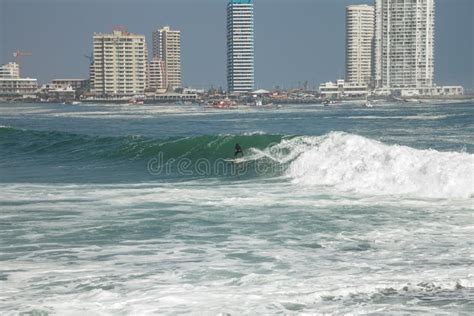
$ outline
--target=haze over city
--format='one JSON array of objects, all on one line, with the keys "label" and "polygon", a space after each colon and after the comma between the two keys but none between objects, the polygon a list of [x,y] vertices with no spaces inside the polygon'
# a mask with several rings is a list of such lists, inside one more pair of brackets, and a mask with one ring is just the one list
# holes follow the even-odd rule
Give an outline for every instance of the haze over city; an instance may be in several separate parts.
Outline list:
[{"label": "haze over city", "polygon": [[[182,31],[182,68],[184,85],[197,87],[226,86],[226,1],[209,0],[197,1],[182,0],[174,1],[109,1],[71,0],[67,1],[49,0],[40,1],[22,0],[0,0],[0,62],[4,63],[13,60],[12,53],[18,49],[32,52],[33,56],[22,59],[23,75],[37,78],[43,83],[55,78],[88,77],[88,60],[82,56],[92,51],[92,33],[97,32],[110,32],[115,25],[124,25],[130,32],[147,35],[148,48],[151,52],[151,32],[167,24]],[[373,1],[324,0],[312,1],[306,0],[280,1],[260,0],[255,2],[255,63],[256,87],[266,88],[299,86],[305,79],[312,86],[344,76],[345,56],[345,6],[350,4],[373,3]],[[436,6],[435,51],[435,83],[440,84],[462,84],[467,90],[474,87],[473,15],[474,2],[467,0],[437,0]]]}]

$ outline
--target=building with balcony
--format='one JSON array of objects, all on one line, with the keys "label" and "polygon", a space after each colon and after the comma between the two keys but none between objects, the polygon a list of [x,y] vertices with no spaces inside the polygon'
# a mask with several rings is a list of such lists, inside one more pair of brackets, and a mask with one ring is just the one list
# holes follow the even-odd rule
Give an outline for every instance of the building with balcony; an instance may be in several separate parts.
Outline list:
[{"label": "building with balcony", "polygon": [[165,68],[163,60],[158,57],[153,57],[151,61],[149,63],[148,70],[148,74],[147,78],[148,82],[147,87],[147,91],[156,92],[161,89],[162,89],[166,90],[166,86],[165,86],[163,78],[163,74],[165,73]]},{"label": "building with balcony", "polygon": [[434,32],[435,10],[434,0],[376,0],[375,5],[376,24],[375,31],[375,49],[374,80],[377,88],[394,90],[407,89],[416,89],[429,87],[433,86],[434,66]]},{"label": "building with balcony", "polygon": [[78,91],[83,91],[88,88],[89,84],[89,80],[85,79],[55,79],[51,81],[51,85],[58,88],[62,88],[71,87],[73,90]]},{"label": "building with balcony", "polygon": [[34,98],[38,87],[37,79],[25,78],[0,78],[0,97],[12,98],[21,97],[30,97]]},{"label": "building with balcony", "polygon": [[351,5],[346,7],[346,82],[357,84],[370,84],[372,77],[373,49],[375,20],[374,7],[367,5]]},{"label": "building with balcony", "polygon": [[229,93],[244,93],[253,91],[255,83],[254,76],[254,11],[253,0],[230,0],[227,7],[227,80]]},{"label": "building with balcony", "polygon": [[115,30],[110,34],[94,33],[93,38],[93,62],[90,68],[91,76],[91,93],[97,96],[130,96],[143,94],[145,90],[147,81],[147,69],[148,57],[145,36],[141,35],[132,34],[122,30]]},{"label": "building with balcony", "polygon": [[153,32],[153,58],[156,59],[161,60],[162,64],[160,67],[161,69],[161,86],[166,89],[169,88],[174,89],[182,86],[181,63],[181,33],[177,30],[173,30],[168,26],[163,27],[163,28]]},{"label": "building with balcony", "polygon": [[17,63],[11,62],[10,63],[0,66],[0,79],[19,79],[20,77],[19,65]]},{"label": "building with balcony", "polygon": [[322,99],[337,99],[352,98],[357,99],[366,98],[368,95],[368,84],[350,83],[342,79],[340,79],[335,82],[328,82],[324,83],[319,86],[319,92]]}]

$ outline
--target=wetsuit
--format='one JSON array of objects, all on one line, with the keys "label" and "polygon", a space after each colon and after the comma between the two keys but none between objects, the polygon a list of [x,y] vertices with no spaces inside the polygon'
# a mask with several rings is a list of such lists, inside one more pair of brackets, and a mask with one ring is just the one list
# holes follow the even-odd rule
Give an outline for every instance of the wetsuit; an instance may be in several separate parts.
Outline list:
[{"label": "wetsuit", "polygon": [[242,149],[239,144],[236,144],[235,146],[235,150],[234,157],[238,157],[237,156],[240,152],[241,156],[243,156],[243,152]]}]

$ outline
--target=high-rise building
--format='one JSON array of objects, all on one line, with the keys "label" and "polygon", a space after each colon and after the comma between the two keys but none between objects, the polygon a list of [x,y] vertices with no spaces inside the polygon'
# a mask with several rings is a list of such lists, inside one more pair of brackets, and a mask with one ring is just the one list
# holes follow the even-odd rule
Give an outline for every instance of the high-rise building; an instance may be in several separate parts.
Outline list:
[{"label": "high-rise building", "polygon": [[227,7],[227,76],[228,90],[233,93],[251,92],[254,88],[254,13],[253,0],[230,0]]},{"label": "high-rise building", "polygon": [[170,87],[175,88],[181,87],[182,83],[181,70],[181,33],[177,30],[171,30],[170,26],[166,26],[154,32],[153,33],[153,57],[163,60],[164,70],[162,74],[162,85],[166,88]]},{"label": "high-rise building", "polygon": [[367,5],[351,5],[346,8],[346,82],[350,83],[365,84],[369,84],[372,78],[372,68],[374,32],[375,22],[374,7]]},{"label": "high-rise building", "polygon": [[375,63],[375,80],[377,88],[386,89],[403,89],[431,87],[433,83],[434,67],[434,23],[435,7],[434,0],[376,0]]},{"label": "high-rise building", "polygon": [[151,90],[151,91],[155,92],[159,89],[163,89],[166,88],[163,83],[164,64],[162,60],[161,59],[157,57],[153,57],[149,64],[148,73],[148,81],[147,90]]},{"label": "high-rise building", "polygon": [[140,94],[144,93],[147,80],[146,76],[147,64],[147,50],[145,36],[141,35],[132,34],[122,30],[115,30],[110,34],[94,33],[93,40],[93,63],[90,68],[91,74],[91,92],[97,95],[122,95],[126,96]]}]

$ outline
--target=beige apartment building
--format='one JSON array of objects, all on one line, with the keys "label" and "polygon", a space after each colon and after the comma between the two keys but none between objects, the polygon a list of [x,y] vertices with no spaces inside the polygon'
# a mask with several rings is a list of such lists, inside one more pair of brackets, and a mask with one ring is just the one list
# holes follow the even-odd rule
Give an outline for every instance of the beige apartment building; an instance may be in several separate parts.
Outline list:
[{"label": "beige apartment building", "polygon": [[145,36],[141,35],[132,34],[122,30],[115,30],[110,34],[94,33],[93,38],[93,63],[90,68],[91,92],[98,96],[130,96],[143,94],[145,90],[147,82],[147,50]]},{"label": "beige apartment building", "polygon": [[162,82],[162,88],[177,88],[182,86],[181,75],[181,33],[177,30],[173,30],[168,26],[163,27],[163,28],[153,32],[153,58],[161,59],[163,63]]}]

